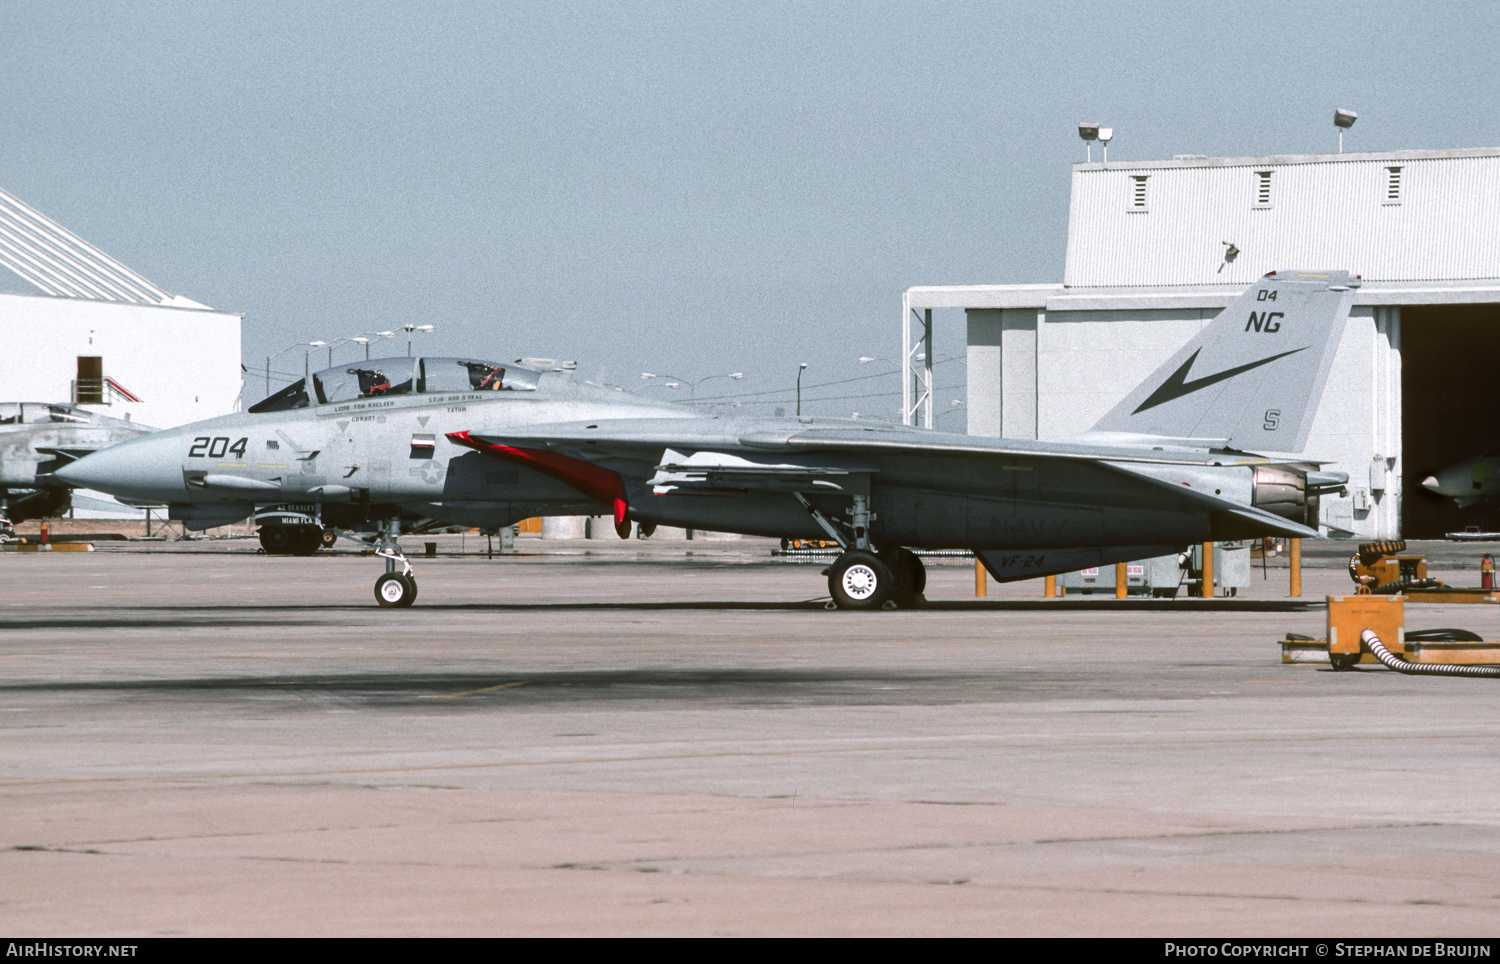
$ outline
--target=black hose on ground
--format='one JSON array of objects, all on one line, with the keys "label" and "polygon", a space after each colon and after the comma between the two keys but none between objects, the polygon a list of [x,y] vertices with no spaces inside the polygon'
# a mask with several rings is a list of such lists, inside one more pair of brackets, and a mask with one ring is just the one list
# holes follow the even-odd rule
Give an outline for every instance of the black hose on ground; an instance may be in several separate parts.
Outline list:
[{"label": "black hose on ground", "polygon": [[1443,586],[1440,580],[1433,578],[1424,578],[1420,579],[1404,579],[1374,587],[1369,591],[1374,595],[1393,595],[1400,594],[1409,589],[1435,589]]},{"label": "black hose on ground", "polygon": [[1418,675],[1465,676],[1472,677],[1500,677],[1500,666],[1487,666],[1419,663],[1412,663],[1392,654],[1374,632],[1367,628],[1361,634],[1361,642],[1376,658],[1390,669],[1405,674]]}]

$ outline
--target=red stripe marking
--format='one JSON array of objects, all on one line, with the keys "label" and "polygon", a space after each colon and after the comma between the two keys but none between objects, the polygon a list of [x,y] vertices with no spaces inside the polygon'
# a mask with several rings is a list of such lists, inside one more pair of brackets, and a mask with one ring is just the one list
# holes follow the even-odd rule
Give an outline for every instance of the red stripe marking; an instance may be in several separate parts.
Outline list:
[{"label": "red stripe marking", "polygon": [[578,459],[552,452],[487,443],[472,438],[468,431],[447,433],[447,437],[455,443],[504,459],[532,467],[573,487],[593,499],[613,506],[614,520],[618,527],[628,520],[628,506],[622,480],[617,473]]}]

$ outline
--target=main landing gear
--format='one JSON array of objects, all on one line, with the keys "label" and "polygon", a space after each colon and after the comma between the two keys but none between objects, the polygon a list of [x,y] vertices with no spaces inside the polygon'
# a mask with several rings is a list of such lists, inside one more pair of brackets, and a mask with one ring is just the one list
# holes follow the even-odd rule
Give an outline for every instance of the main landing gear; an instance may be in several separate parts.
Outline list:
[{"label": "main landing gear", "polygon": [[834,522],[799,493],[793,494],[817,522],[844,550],[826,573],[833,606],[843,609],[913,608],[922,604],[926,580],[925,567],[915,553],[903,547],[891,547],[876,551],[872,549],[868,534],[870,517],[868,496],[855,495],[851,524],[846,526]]},{"label": "main landing gear", "polygon": [[386,572],[376,580],[374,592],[378,603],[382,608],[402,608],[411,606],[416,599],[418,588],[412,568],[400,548],[398,541],[400,522],[393,518],[382,533],[376,549],[376,555],[386,560]]}]

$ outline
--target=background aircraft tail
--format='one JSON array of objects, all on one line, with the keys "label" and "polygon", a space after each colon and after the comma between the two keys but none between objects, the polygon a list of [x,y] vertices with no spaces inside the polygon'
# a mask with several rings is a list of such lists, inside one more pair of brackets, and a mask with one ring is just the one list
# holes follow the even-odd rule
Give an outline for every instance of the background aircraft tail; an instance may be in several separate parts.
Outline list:
[{"label": "background aircraft tail", "polygon": [[1256,282],[1092,428],[1093,432],[1120,432],[1164,437],[1224,440],[1230,447],[1255,451],[1300,452],[1305,445],[1359,281],[1343,271],[1273,272]]}]

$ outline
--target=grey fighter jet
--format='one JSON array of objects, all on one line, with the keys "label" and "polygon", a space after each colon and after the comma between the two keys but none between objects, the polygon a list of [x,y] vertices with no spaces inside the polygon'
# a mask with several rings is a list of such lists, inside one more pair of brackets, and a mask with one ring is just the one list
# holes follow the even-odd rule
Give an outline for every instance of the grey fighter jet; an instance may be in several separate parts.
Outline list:
[{"label": "grey fighter jet", "polygon": [[1348,476],[1285,454],[1303,450],[1359,280],[1343,272],[1272,272],[1257,282],[1085,434],[1040,441],[983,438],[830,419],[619,419],[532,426],[503,433],[458,433],[453,440],[515,463],[536,466],[612,505],[618,519],[774,536],[833,539],[845,550],[827,573],[832,600],[843,609],[919,602],[926,577],[912,548],[972,548],[997,580],[1010,581],[1175,552],[1194,542],[1279,535],[1317,538],[1319,495],[1342,487]]},{"label": "grey fighter jet", "polygon": [[11,523],[64,513],[70,506],[70,486],[53,475],[58,468],[102,448],[143,434],[152,430],[131,421],[104,416],[69,404],[58,403],[0,402],[0,530],[9,531]]},{"label": "grey fighter jet", "polygon": [[201,526],[271,501],[315,504],[327,524],[377,534],[387,568],[375,587],[381,605],[410,605],[417,588],[397,542],[403,514],[490,528],[535,514],[595,514],[605,505],[624,534],[630,521],[797,538],[832,538],[845,549],[828,573],[831,598],[844,609],[918,603],[925,579],[913,548],[972,548],[1000,581],[1166,554],[1205,540],[1282,535],[1317,538],[1318,495],[1348,481],[1310,461],[1255,452],[1297,453],[1304,447],[1358,280],[1340,271],[1267,274],[1085,434],[1041,441],[994,439],[823,418],[720,418],[683,406],[650,404],[547,374],[469,359],[393,359],[330,369],[273,395],[248,411],[116,446],[61,470],[62,478],[128,498],[166,502]]},{"label": "grey fighter jet", "polygon": [[194,423],[114,446],[62,469],[57,475],[69,483],[106,491],[129,503],[168,505],[169,517],[195,530],[238,521],[248,516],[285,520],[261,526],[261,538],[268,551],[313,550],[327,526],[363,536],[386,560],[386,571],[376,584],[377,601],[386,606],[410,605],[417,585],[397,540],[401,532],[439,525],[460,525],[492,530],[535,515],[599,513],[595,492],[530,467],[490,457],[450,438],[450,434],[503,432],[523,425],[615,416],[661,420],[699,415],[689,407],[658,404],[570,379],[567,375],[471,358],[400,358],[363,361],[324,370],[286,387],[240,413]]}]

